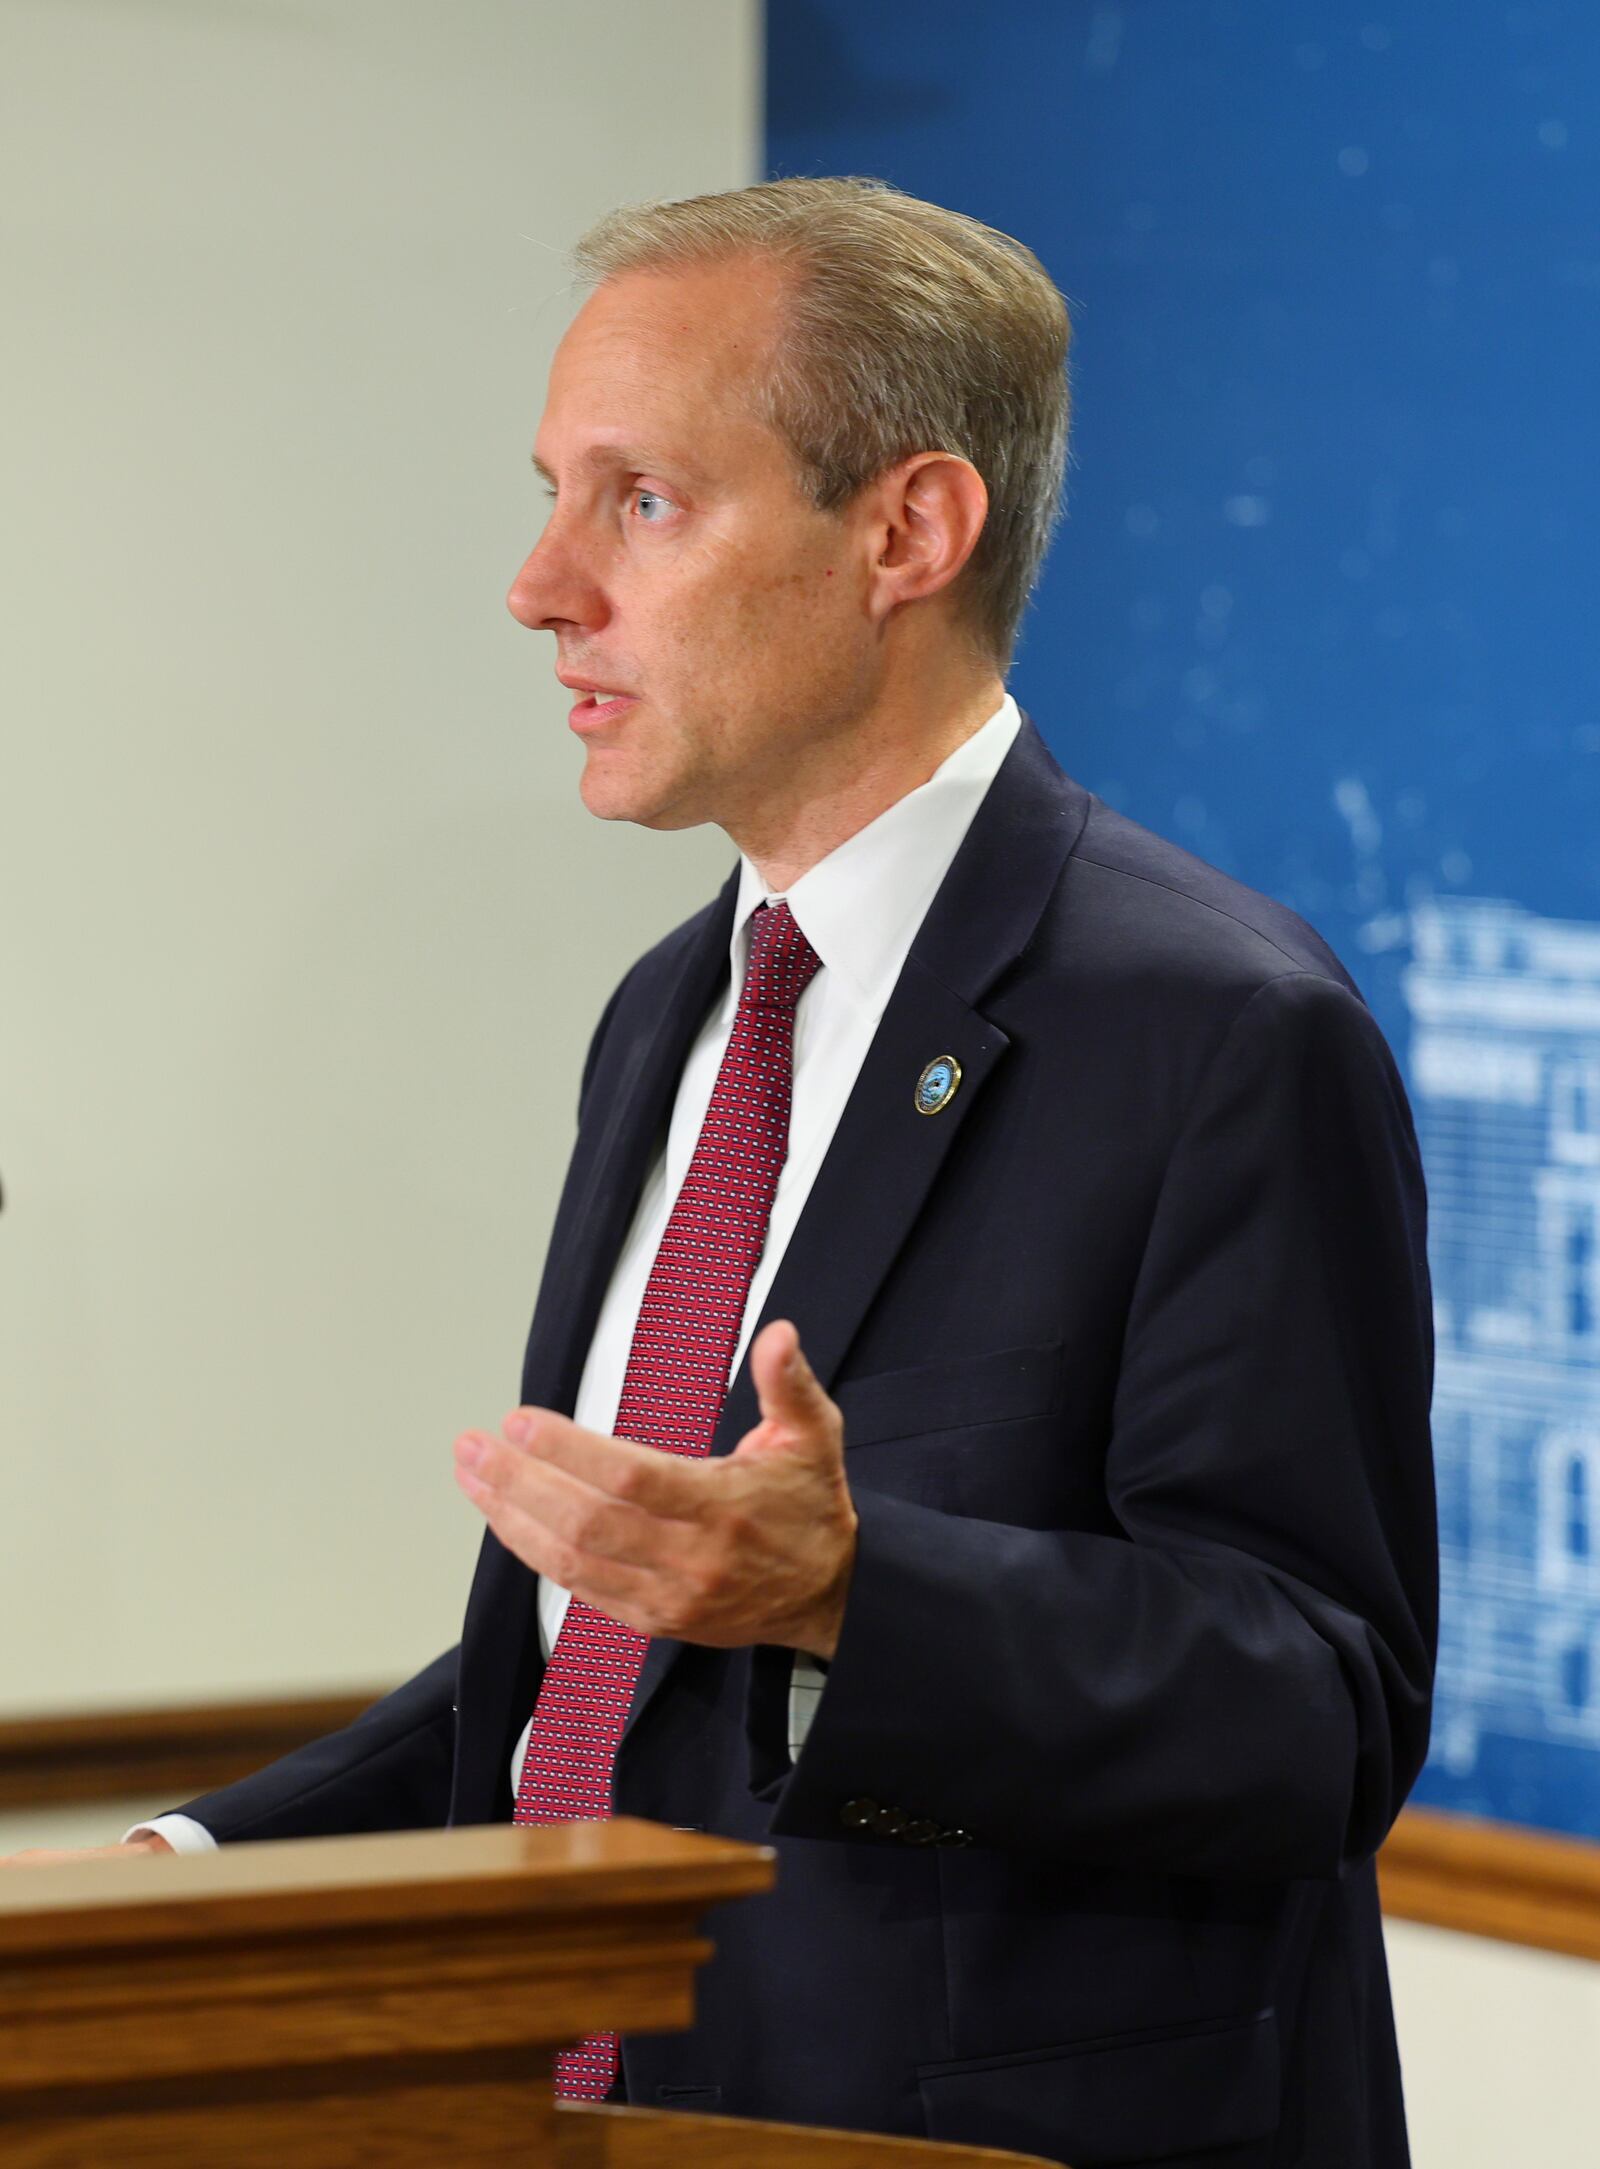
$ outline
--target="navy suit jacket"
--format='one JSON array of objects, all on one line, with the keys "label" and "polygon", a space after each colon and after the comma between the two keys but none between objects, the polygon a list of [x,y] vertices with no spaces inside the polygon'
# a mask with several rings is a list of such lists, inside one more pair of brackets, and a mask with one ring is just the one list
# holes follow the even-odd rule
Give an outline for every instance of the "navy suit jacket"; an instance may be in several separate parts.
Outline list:
[{"label": "navy suit jacket", "polygon": [[[839,1646],[798,1762],[784,1740],[790,1652],[652,1642],[615,1765],[615,1811],[777,1845],[777,1890],[716,1911],[692,2029],[623,2042],[630,2099],[1025,2148],[1075,2164],[1396,2169],[1408,2158],[1372,1859],[1424,1759],[1436,1630],[1436,1539],[1428,1424],[1432,1343],[1421,1174],[1407,1104],[1388,1048],[1336,958],[1298,918],[1113,813],[1064,775],[1027,719],[921,926],[762,1313],[790,1317],[842,1414],[860,1541]],[[486,1534],[460,1644],[340,1733],[186,1808],[225,1840],[509,1819],[508,1759],[540,1684],[534,1576]],[[600,1302],[694,1035],[725,981],[735,879],[642,958],[613,993],[589,1048],[575,1146],[527,1348],[521,1398],[570,1412]],[[712,1451],[728,1452],[758,1415],[746,1364],[733,1377]],[[955,1097],[933,1117],[912,1105],[923,1065],[948,1053],[962,1065]]]}]

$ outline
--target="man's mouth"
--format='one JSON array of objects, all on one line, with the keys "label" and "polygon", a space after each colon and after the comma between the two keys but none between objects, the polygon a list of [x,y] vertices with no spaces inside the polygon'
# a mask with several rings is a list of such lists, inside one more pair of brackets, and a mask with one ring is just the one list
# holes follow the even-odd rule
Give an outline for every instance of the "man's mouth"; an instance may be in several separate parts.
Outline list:
[{"label": "man's mouth", "polygon": [[580,730],[607,722],[621,715],[636,702],[637,696],[612,692],[604,688],[584,693],[571,710],[569,720],[572,727]]}]

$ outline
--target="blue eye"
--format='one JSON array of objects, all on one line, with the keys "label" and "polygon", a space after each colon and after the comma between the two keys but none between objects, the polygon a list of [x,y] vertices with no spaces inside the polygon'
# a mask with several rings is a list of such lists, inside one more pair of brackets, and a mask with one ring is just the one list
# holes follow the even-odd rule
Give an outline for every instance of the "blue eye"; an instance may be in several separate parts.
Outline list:
[{"label": "blue eye", "polygon": [[[661,494],[644,489],[636,489],[633,494],[636,499],[642,502],[658,503],[667,506],[671,506],[671,501]],[[646,515],[646,524],[659,524],[659,522],[650,519]]]}]

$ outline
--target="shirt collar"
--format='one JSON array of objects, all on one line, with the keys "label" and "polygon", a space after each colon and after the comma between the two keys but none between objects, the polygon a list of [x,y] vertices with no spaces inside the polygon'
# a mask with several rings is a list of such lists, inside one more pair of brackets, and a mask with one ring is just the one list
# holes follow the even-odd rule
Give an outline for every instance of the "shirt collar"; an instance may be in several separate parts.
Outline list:
[{"label": "shirt collar", "polygon": [[[824,967],[857,999],[881,1006],[887,999],[922,920],[980,804],[1020,729],[1021,715],[1009,693],[994,714],[946,758],[924,783],[909,792],[813,866],[784,892],[794,918]],[[742,986],[750,916],[762,903],[779,900],[744,854],[729,946],[733,986]]]}]

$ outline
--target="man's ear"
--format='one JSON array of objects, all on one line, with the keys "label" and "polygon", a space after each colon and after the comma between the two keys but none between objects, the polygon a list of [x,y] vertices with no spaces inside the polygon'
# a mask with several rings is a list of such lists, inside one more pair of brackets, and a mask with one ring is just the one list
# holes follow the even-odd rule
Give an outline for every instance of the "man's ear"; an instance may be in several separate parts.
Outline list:
[{"label": "man's ear", "polygon": [[911,455],[878,480],[874,537],[880,551],[872,571],[869,607],[875,616],[886,617],[898,606],[935,595],[954,581],[969,560],[987,518],[988,494],[984,481],[972,463],[950,452],[928,452]]}]

